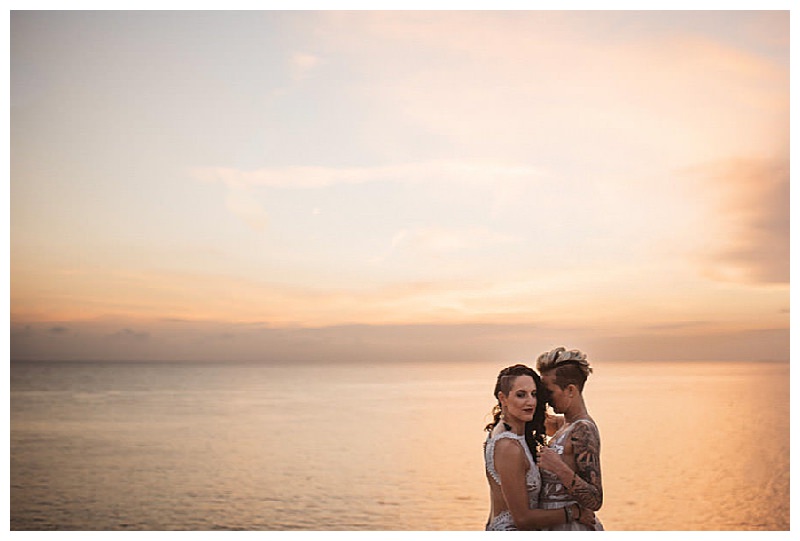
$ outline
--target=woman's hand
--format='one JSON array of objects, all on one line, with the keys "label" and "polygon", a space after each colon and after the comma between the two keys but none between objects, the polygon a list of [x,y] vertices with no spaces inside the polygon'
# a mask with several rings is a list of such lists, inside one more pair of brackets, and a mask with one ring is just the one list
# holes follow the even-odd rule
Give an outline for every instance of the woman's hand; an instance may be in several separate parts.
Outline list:
[{"label": "woman's hand", "polygon": [[560,426],[560,422],[564,417],[556,415],[550,413],[546,409],[545,414],[545,431],[548,436],[553,436]]},{"label": "woman's hand", "polygon": [[595,513],[591,510],[586,508],[580,507],[579,511],[580,515],[579,514],[578,522],[587,526],[594,527],[596,522]]}]

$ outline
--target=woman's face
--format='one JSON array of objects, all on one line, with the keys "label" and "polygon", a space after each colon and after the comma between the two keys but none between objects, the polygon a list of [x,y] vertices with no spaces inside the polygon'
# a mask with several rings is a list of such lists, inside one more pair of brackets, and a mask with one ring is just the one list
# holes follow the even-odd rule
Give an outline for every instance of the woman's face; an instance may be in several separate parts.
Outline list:
[{"label": "woman's face", "polygon": [[500,396],[505,415],[510,416],[525,422],[532,420],[537,406],[536,386],[532,377],[527,375],[523,375],[515,378],[508,396],[504,395],[501,390]]},{"label": "woman's face", "polygon": [[572,394],[567,392],[567,389],[563,389],[556,384],[556,374],[554,370],[541,375],[542,384],[547,388],[549,396],[548,402],[552,406],[555,413],[560,414],[566,413],[572,403]]}]

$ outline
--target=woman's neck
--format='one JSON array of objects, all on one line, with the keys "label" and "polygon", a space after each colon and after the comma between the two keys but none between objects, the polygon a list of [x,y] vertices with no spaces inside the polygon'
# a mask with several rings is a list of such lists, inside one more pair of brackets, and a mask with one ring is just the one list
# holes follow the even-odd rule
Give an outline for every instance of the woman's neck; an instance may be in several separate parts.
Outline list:
[{"label": "woman's neck", "polygon": [[502,417],[500,422],[504,424],[507,430],[513,432],[518,435],[524,434],[525,421],[509,416]]}]

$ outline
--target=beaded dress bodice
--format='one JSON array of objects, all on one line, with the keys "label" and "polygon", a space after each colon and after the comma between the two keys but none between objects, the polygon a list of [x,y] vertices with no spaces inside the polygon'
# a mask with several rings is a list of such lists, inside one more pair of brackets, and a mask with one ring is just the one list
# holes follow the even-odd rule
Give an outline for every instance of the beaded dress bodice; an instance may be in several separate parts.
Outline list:
[{"label": "beaded dress bodice", "polygon": [[[498,485],[502,485],[500,477],[495,468],[494,458],[496,442],[505,438],[517,440],[522,447],[529,462],[529,466],[526,476],[526,487],[528,495],[529,509],[538,508],[539,496],[542,484],[540,472],[526,443],[524,436],[516,434],[510,431],[504,431],[488,437],[484,445],[484,455],[487,472]],[[509,511],[503,511],[491,520],[487,526],[487,530],[512,530],[516,529]]]}]

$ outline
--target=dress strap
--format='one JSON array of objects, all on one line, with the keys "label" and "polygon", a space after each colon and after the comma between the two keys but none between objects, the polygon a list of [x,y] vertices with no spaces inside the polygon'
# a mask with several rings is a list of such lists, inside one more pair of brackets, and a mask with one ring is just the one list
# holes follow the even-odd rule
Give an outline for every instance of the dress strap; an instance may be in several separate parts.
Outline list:
[{"label": "dress strap", "polygon": [[498,485],[502,485],[499,475],[496,471],[494,464],[495,444],[501,439],[512,439],[518,441],[522,447],[525,453],[531,467],[536,467],[531,453],[525,441],[524,436],[518,435],[509,431],[505,431],[488,438],[485,445],[485,458],[487,470]]}]

